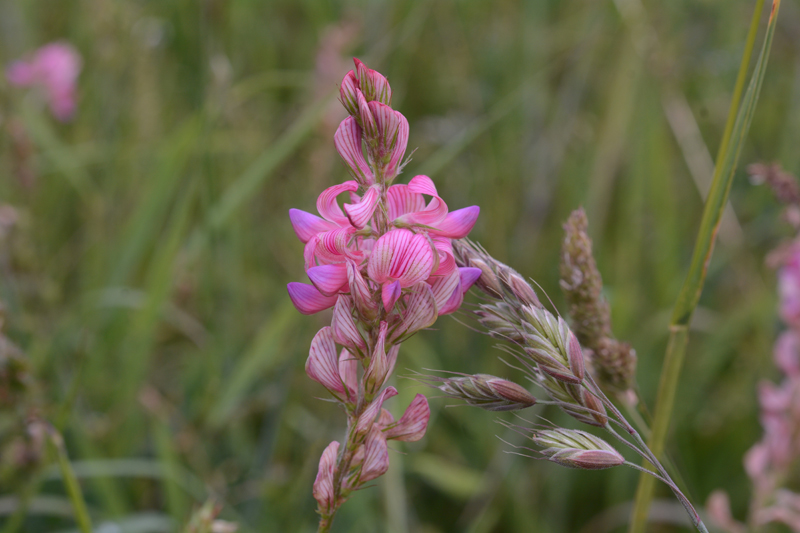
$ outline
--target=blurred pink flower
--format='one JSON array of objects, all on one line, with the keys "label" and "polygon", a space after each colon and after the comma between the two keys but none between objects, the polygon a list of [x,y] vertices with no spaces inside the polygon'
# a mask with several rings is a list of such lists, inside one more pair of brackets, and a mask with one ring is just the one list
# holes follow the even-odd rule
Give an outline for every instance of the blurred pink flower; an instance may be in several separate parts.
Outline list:
[{"label": "blurred pink flower", "polygon": [[23,87],[35,87],[43,90],[47,98],[52,113],[59,121],[67,121],[74,115],[76,104],[76,82],[82,66],[82,60],[75,48],[65,42],[54,42],[46,45],[38,49],[29,61],[21,60],[12,63],[8,68],[6,74],[9,81],[12,85]]}]

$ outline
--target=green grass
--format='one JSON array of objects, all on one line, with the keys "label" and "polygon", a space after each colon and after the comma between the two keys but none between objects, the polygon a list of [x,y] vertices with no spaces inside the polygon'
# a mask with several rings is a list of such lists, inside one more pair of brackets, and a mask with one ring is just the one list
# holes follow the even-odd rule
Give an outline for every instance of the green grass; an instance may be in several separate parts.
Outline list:
[{"label": "green grass", "polygon": [[[0,246],[0,298],[7,308],[6,332],[30,357],[38,383],[41,411],[62,433],[94,526],[110,521],[142,525],[139,532],[182,521],[211,494],[225,504],[221,517],[242,522],[244,531],[313,531],[317,525],[311,489],[320,452],[343,432],[344,418],[302,370],[310,341],[327,316],[300,316],[286,298],[285,283],[302,279],[302,248],[288,222],[289,207],[313,211],[318,191],[346,178],[331,138],[345,112],[328,99],[356,55],[388,77],[394,90],[393,106],[409,118],[411,148],[418,148],[404,176],[429,173],[451,209],[480,204],[482,214],[472,236],[499,259],[538,281],[560,309],[564,309],[557,283],[561,224],[573,208],[585,205],[618,336],[637,348],[642,398],[653,408],[671,312],[689,264],[702,213],[702,199],[665,109],[665,98],[686,101],[708,154],[719,148],[754,2],[641,2],[656,33],[658,62],[636,54],[636,34],[613,1],[340,1],[190,1],[0,0],[0,64],[49,41],[67,38],[84,56],[78,115],[71,124],[55,123],[35,99],[0,81],[0,203],[10,203],[21,213],[17,227]],[[760,99],[729,195],[742,238],[718,242],[693,322],[667,448],[699,505],[715,487],[729,490],[737,517],[745,513],[750,486],[741,466],[742,455],[759,437],[754,388],[760,378],[774,378],[770,347],[777,332],[774,274],[762,265],[765,253],[787,234],[770,194],[747,183],[742,164],[780,159],[789,171],[800,172],[796,142],[800,129],[799,47],[790,22],[797,18],[798,4],[785,1]],[[421,442],[396,447],[391,473],[341,507],[334,531],[381,532],[388,521],[397,532],[577,532],[605,509],[633,501],[637,479],[634,471],[578,472],[505,454],[495,416],[432,399],[431,429]],[[500,362],[491,342],[447,318],[403,345],[397,373],[433,368],[517,376]],[[21,531],[69,531],[78,525],[41,503],[70,497],[56,470],[43,470]],[[398,378],[399,396],[386,404],[396,414],[423,388]],[[8,131],[13,120],[25,126],[33,151],[24,161]],[[18,482],[0,488],[0,499],[24,489]],[[20,180],[21,165],[36,176],[31,184]],[[320,52],[327,53],[324,72],[315,66]],[[547,408],[542,416],[572,424]],[[670,498],[664,487],[657,487],[656,498]]]}]

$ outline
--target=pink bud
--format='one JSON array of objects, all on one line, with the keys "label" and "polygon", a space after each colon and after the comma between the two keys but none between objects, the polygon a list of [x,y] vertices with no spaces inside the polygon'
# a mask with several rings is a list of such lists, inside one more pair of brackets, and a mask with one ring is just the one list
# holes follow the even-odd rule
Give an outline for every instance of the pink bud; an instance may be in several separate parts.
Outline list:
[{"label": "pink bud", "polygon": [[370,404],[363,412],[356,425],[356,434],[362,436],[366,435],[370,430],[381,412],[383,402],[387,399],[397,395],[397,390],[393,387],[390,386],[381,391],[381,392]]},{"label": "pink bud", "polygon": [[358,350],[362,351],[366,349],[366,344],[358,329],[352,314],[353,308],[353,302],[352,297],[341,295],[334,308],[332,324],[331,325],[333,336],[336,342],[349,348],[354,351]]},{"label": "pink bud", "polygon": [[388,327],[387,322],[381,322],[377,343],[373,350],[369,364],[364,377],[366,391],[368,395],[373,395],[382,387],[393,370],[399,349],[399,345],[391,347],[388,356],[385,349],[385,345]]},{"label": "pink bud", "polygon": [[354,62],[356,66],[355,72],[359,86],[367,101],[377,101],[390,106],[392,93],[388,82],[385,77],[376,71],[368,68],[358,59],[354,58]]},{"label": "pink bud", "polygon": [[358,113],[356,117],[361,128],[368,143],[376,140],[378,133],[376,124],[368,103],[361,91],[357,91]]},{"label": "pink bud", "polygon": [[378,308],[377,302],[372,299],[372,294],[366,281],[357,266],[353,261],[347,261],[347,266],[348,278],[351,294],[354,300],[355,306],[360,316],[367,321],[371,321],[377,316]]},{"label": "pink bud", "polygon": [[359,88],[359,84],[355,72],[351,70],[345,76],[340,87],[340,101],[350,115],[355,116],[358,114],[358,109],[357,92]]},{"label": "pink bud", "polygon": [[311,379],[321,384],[335,396],[340,397],[344,392],[344,388],[339,369],[339,362],[333,337],[330,327],[326,326],[321,329],[315,336],[312,341],[308,358],[305,367],[306,372]]},{"label": "pink bud", "polygon": [[362,132],[354,117],[348,117],[341,123],[334,136],[334,140],[337,151],[344,161],[353,177],[363,186],[368,186],[374,183],[374,177],[370,168],[364,156],[362,148]]},{"label": "pink bud", "polygon": [[393,439],[403,441],[412,442],[420,440],[424,435],[426,431],[430,416],[430,409],[426,398],[421,394],[417,394],[399,421],[394,425],[383,430],[386,440]]},{"label": "pink bud", "polygon": [[336,503],[334,499],[335,490],[333,485],[337,456],[340,444],[334,440],[325,449],[321,457],[317,476],[313,485],[313,495],[319,506],[319,511],[323,514],[328,514],[336,508]]},{"label": "pink bud", "polygon": [[355,403],[357,399],[358,381],[358,371],[359,363],[355,355],[354,355],[346,349],[342,349],[339,358],[339,372],[346,391],[348,402]]},{"label": "pink bud", "polygon": [[374,431],[368,435],[364,445],[364,456],[359,477],[359,482],[362,483],[373,480],[382,475],[388,470],[389,465],[388,448],[385,440],[380,431]]}]

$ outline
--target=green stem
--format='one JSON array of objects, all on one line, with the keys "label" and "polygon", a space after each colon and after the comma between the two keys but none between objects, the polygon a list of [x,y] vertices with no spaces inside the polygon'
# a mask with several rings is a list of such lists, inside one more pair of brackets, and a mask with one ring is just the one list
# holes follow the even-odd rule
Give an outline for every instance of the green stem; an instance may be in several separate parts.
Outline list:
[{"label": "green stem", "polygon": [[55,449],[59,468],[70,500],[75,514],[75,518],[79,528],[82,533],[91,533],[92,529],[91,522],[87,508],[81,489],[74,471],[71,466],[61,434],[54,428],[50,425],[49,430],[50,441]]},{"label": "green stem", "polygon": [[[752,51],[754,46],[764,0],[758,0],[751,24],[722,142],[717,157],[712,185],[707,198],[690,268],[674,308],[670,328],[670,335],[659,386],[651,436],[647,445],[656,457],[662,455],[673,409],[675,395],[688,341],[688,330],[692,315],[698,303],[703,287],[723,211],[727,201],[741,150],[753,116],[765,71],[774,32],[780,0],[774,0],[762,49],[748,87],[740,106],[739,101]],[[644,533],[654,488],[653,478],[645,475],[640,476],[629,533]]]}]

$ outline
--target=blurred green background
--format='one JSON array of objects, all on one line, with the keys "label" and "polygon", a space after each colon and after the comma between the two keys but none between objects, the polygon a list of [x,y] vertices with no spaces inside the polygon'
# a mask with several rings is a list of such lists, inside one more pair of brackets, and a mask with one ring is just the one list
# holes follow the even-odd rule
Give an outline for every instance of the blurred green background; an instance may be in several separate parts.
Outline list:
[{"label": "blurred green background", "polygon": [[[19,429],[10,418],[36,413],[61,430],[98,531],[175,531],[209,495],[225,505],[220,517],[241,523],[241,531],[316,531],[312,484],[322,448],[343,433],[344,417],[302,370],[310,341],[330,315],[302,316],[290,305],[286,282],[304,280],[301,249],[288,220],[289,207],[312,211],[320,190],[348,178],[331,139],[345,113],[333,96],[354,55],[387,76],[394,90],[393,106],[410,120],[410,148],[418,148],[404,175],[429,174],[452,209],[478,204],[482,214],[471,236],[498,258],[535,280],[562,310],[557,274],[562,223],[572,209],[585,205],[617,337],[630,341],[639,353],[641,394],[651,409],[666,341],[669,314],[686,269],[755,1],[551,0],[324,1],[320,0],[0,0],[0,64],[4,65],[49,41],[68,40],[83,54],[77,115],[71,123],[57,124],[32,94],[0,80],[0,203],[13,206],[19,219],[0,242],[0,298],[6,306],[6,334],[28,355],[37,385],[24,409],[1,416],[5,442]],[[762,258],[788,232],[768,191],[749,185],[743,164],[775,159],[791,172],[800,170],[800,2],[786,0],[783,6],[767,75],[693,329],[668,448],[699,506],[716,487],[728,490],[738,519],[746,512],[750,490],[741,455],[760,438],[755,390],[758,379],[777,379],[770,350],[777,331],[775,280]],[[398,416],[417,391],[431,396],[432,418],[426,438],[410,445],[394,445],[389,473],[343,506],[333,530],[343,532],[620,532],[638,477],[630,468],[584,473],[516,456],[495,435],[511,438],[492,413],[452,405],[409,379],[395,380],[402,394],[386,405]],[[402,346],[397,375],[427,368],[520,377],[500,361],[491,341],[446,317]],[[75,528],[58,471],[46,460],[39,468],[0,477],[0,525],[19,507],[19,493],[32,497],[21,531],[60,531]],[[682,511],[662,486],[656,508],[665,519],[682,519]],[[538,413],[571,428],[577,426],[555,410]],[[689,531],[664,523],[652,531]]]}]

